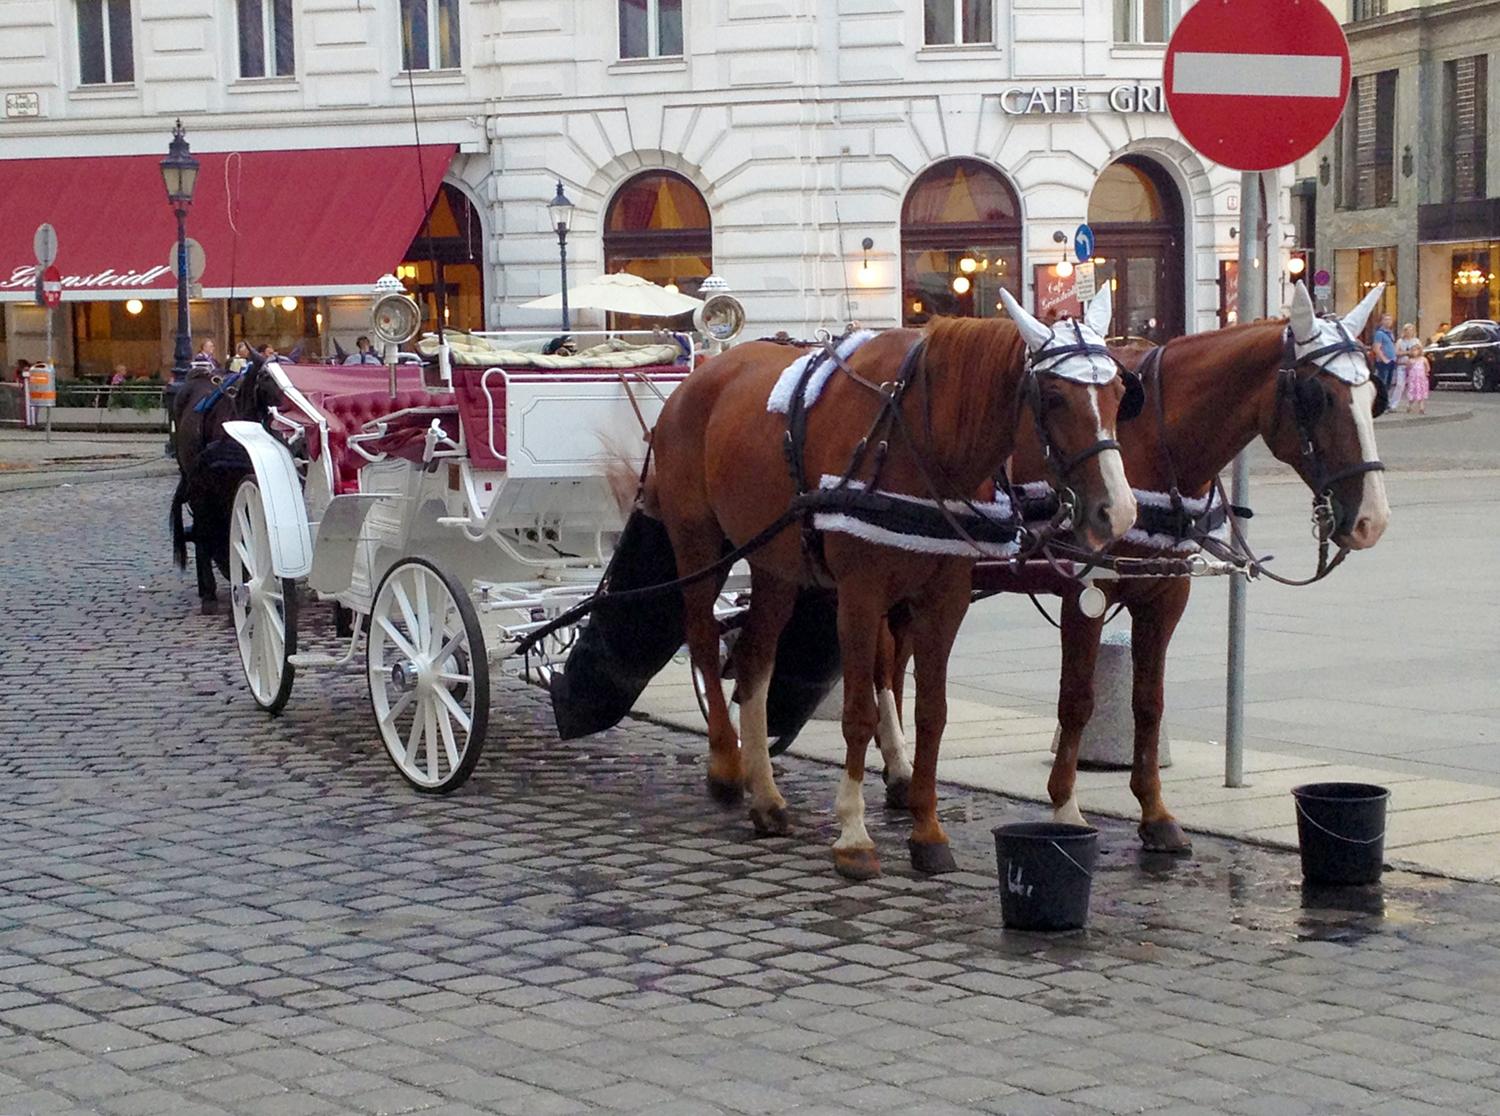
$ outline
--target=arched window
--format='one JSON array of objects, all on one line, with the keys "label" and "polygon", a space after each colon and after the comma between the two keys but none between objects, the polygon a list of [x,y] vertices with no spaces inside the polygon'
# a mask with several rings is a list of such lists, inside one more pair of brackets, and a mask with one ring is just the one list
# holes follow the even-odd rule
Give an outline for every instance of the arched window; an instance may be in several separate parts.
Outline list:
[{"label": "arched window", "polygon": [[702,195],[685,177],[669,171],[651,171],[633,177],[616,193],[607,210],[604,229],[605,272],[628,272],[664,286],[672,283],[685,294],[696,295],[702,280],[712,273],[712,230],[709,209]]},{"label": "arched window", "polygon": [[1020,218],[1017,197],[999,172],[978,160],[959,159],[942,162],[924,172],[911,187],[902,210],[903,322],[908,325],[920,324],[935,316],[999,317],[998,294],[1001,285],[1020,297]]},{"label": "arched window", "polygon": [[1103,169],[1090,196],[1088,219],[1096,234],[1097,282],[1109,277],[1114,283],[1113,334],[1136,336],[1159,342],[1184,333],[1184,238],[1183,209],[1180,193],[1163,168],[1152,160],[1136,156],[1125,156]]},{"label": "arched window", "polygon": [[437,288],[442,284],[445,327],[467,330],[484,329],[484,238],[479,215],[461,189],[448,183],[441,184],[426,222],[419,230],[397,272],[424,310],[424,329],[434,329],[438,311]]}]

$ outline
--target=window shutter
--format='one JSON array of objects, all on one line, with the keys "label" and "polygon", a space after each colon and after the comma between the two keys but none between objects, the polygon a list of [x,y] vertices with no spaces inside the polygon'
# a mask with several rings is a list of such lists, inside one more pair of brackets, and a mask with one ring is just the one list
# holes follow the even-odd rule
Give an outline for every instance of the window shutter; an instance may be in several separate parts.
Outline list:
[{"label": "window shutter", "polygon": [[1479,55],[1446,62],[1449,150],[1451,159],[1448,186],[1448,200],[1461,201],[1483,199],[1486,189],[1485,175],[1487,112],[1487,57]]}]

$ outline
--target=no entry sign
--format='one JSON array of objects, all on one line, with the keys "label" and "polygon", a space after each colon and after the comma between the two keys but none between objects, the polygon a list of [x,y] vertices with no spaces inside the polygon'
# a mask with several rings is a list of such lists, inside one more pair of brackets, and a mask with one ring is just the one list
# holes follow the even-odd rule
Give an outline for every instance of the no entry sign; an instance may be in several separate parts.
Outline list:
[{"label": "no entry sign", "polygon": [[1315,148],[1333,128],[1345,106],[1350,82],[1349,53],[1343,30],[1329,8],[1318,0],[1201,0],[1186,11],[1169,42],[1164,65],[1164,86],[1168,110],[1190,146],[1221,165],[1243,171],[1267,170],[1289,165]]}]

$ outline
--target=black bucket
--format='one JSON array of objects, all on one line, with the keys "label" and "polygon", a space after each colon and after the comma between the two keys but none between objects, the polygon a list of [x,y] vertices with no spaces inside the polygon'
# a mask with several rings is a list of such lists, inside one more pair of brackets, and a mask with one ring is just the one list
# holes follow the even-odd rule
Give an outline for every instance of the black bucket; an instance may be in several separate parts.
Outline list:
[{"label": "black bucket", "polygon": [[1388,789],[1377,785],[1342,782],[1305,784],[1292,789],[1296,809],[1303,876],[1308,883],[1339,886],[1377,883],[1382,872]]},{"label": "black bucket", "polygon": [[1097,831],[1091,827],[1048,822],[1002,824],[992,830],[995,839],[1003,924],[1009,929],[1033,931],[1060,931],[1081,929],[1087,922],[1091,880],[1097,856]]}]

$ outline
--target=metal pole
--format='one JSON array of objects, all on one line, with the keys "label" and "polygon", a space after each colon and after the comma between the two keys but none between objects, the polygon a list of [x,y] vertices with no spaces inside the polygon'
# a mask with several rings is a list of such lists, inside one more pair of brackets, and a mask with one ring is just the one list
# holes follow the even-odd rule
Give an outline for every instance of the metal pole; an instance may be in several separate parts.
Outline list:
[{"label": "metal pole", "polygon": [[192,355],[189,334],[188,277],[189,268],[185,226],[186,212],[184,207],[178,206],[176,210],[178,233],[178,253],[177,331],[175,340],[173,378],[175,383],[181,384],[190,372]]},{"label": "metal pole", "polygon": [[[1247,580],[1242,575],[1231,576],[1229,594],[1225,751],[1225,787],[1244,786],[1244,747],[1243,714],[1245,685]],[[1237,307],[1238,321],[1243,324],[1263,316],[1264,273],[1255,268],[1264,239],[1260,174],[1256,172],[1243,172],[1241,177]],[[1233,461],[1231,500],[1236,506],[1247,506],[1249,501],[1248,453],[1242,451]],[[1248,536],[1248,521],[1235,517],[1239,531]]]},{"label": "metal pole", "polygon": [[[55,393],[57,382],[57,375],[54,357],[53,321],[54,311],[53,306],[47,306],[45,310],[46,322],[46,342],[47,364],[52,380]],[[50,443],[52,407],[47,407],[45,418],[45,442]],[[54,393],[54,402],[56,397]]]},{"label": "metal pole", "polygon": [[561,277],[562,288],[561,293],[562,328],[566,333],[570,328],[570,324],[568,300],[568,287],[566,267],[566,241],[567,229],[561,222],[557,229],[560,253]]}]

